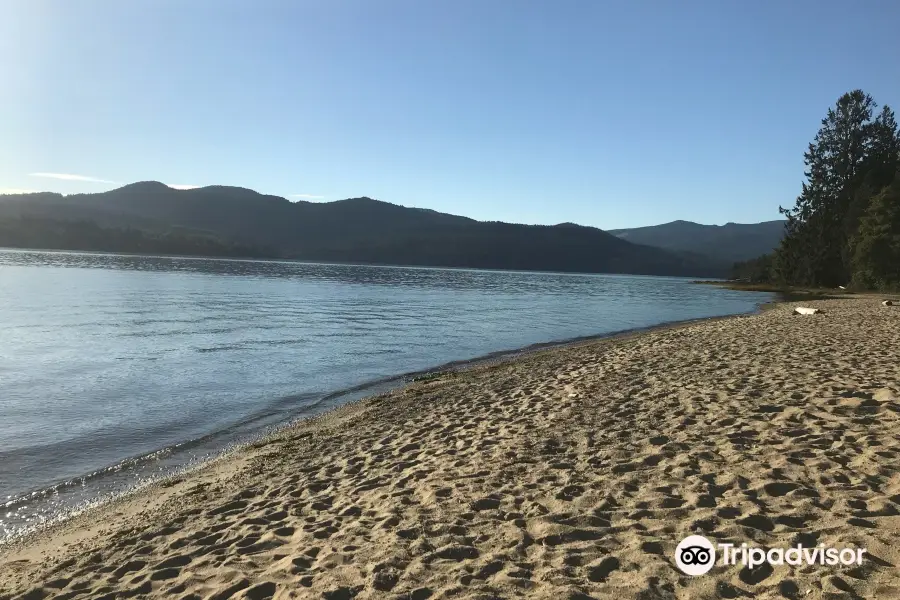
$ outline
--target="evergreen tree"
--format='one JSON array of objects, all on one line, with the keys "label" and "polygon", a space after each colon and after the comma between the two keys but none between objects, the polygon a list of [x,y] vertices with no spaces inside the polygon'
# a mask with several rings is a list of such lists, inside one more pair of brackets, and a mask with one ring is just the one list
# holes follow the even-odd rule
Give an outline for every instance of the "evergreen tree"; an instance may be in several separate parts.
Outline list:
[{"label": "evergreen tree", "polygon": [[854,275],[853,282],[854,286],[883,290],[900,288],[900,173],[896,173],[893,184],[885,188],[871,199],[861,220],[854,245],[853,260]]},{"label": "evergreen tree", "polygon": [[844,263],[853,268],[854,247],[860,222],[867,209],[872,198],[891,183],[896,173],[900,168],[900,136],[894,114],[890,107],[885,106],[873,122],[869,124],[867,133],[868,145],[868,157],[863,170],[863,176],[854,193],[844,219],[844,232],[848,241],[844,254]]},{"label": "evergreen tree", "polygon": [[868,127],[867,135],[869,146],[868,151],[869,155],[866,169],[870,184],[879,189],[891,184],[900,165],[900,134],[894,113],[889,106],[884,106],[878,116]]},{"label": "evergreen tree", "polygon": [[843,95],[822,121],[821,128],[805,154],[806,180],[793,209],[779,209],[787,217],[786,236],[773,261],[773,270],[783,283],[834,287],[850,280],[853,268],[853,246],[860,219],[867,209],[870,198],[891,180],[900,160],[900,141],[893,112],[887,106],[872,120],[873,112],[877,105],[871,97],[859,89]]}]

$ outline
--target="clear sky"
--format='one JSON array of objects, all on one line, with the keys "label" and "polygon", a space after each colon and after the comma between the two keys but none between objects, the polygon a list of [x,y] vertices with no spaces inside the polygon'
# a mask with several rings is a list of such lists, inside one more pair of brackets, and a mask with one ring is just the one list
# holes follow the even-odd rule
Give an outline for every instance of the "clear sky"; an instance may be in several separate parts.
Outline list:
[{"label": "clear sky", "polygon": [[569,221],[610,229],[685,219],[704,223],[749,222],[778,218],[777,205],[792,205],[803,178],[802,155],[826,111],[842,93],[860,87],[882,102],[900,109],[900,3],[896,0],[685,0],[9,0],[0,1],[0,190],[101,191],[142,179],[178,185],[236,185],[287,197],[329,200],[362,196],[484,219],[547,224]]}]

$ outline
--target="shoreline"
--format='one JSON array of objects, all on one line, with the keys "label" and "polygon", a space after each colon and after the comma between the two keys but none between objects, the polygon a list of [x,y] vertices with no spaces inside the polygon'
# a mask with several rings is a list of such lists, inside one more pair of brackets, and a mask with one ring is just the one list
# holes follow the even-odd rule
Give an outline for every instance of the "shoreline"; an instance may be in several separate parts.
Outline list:
[{"label": "shoreline", "polygon": [[880,297],[895,300],[900,298],[900,291],[888,291],[882,292],[871,290],[844,288],[823,288],[784,286],[772,283],[751,283],[742,281],[709,279],[695,279],[690,283],[700,285],[708,285],[734,291],[771,293],[786,299],[782,301],[792,301],[822,299],[843,299]]},{"label": "shoreline", "polygon": [[[781,304],[775,300],[759,304],[756,310],[743,313],[666,322],[655,325],[627,329],[606,334],[583,336],[564,340],[532,344],[521,348],[498,351],[474,358],[448,362],[430,369],[409,372],[369,382],[327,394],[317,404],[336,398],[385,386],[390,386],[382,392],[364,395],[349,401],[334,405],[314,414],[293,418],[263,430],[246,441],[227,446],[209,458],[186,464],[176,471],[130,487],[122,492],[98,498],[87,506],[74,506],[74,512],[57,516],[46,524],[0,542],[0,562],[5,553],[27,545],[34,539],[40,540],[52,536],[56,530],[68,528],[73,520],[90,517],[92,513],[114,508],[116,504],[127,502],[138,494],[171,487],[173,481],[178,483],[184,478],[214,467],[218,462],[238,453],[251,451],[269,444],[271,439],[290,434],[292,430],[315,426],[317,422],[352,417],[356,409],[368,402],[379,402],[418,384],[437,384],[449,377],[463,376],[468,372],[501,367],[510,363],[552,352],[561,351],[607,342],[613,342],[647,334],[686,327],[700,323],[735,319],[760,313],[765,305]],[[168,448],[160,448],[150,454],[162,452]],[[33,494],[24,494],[22,500]]]},{"label": "shoreline", "polygon": [[[895,568],[900,559],[890,541],[900,530],[900,442],[891,433],[900,413],[900,389],[892,350],[900,339],[900,313],[866,300],[816,301],[826,315],[794,318],[787,303],[762,312],[668,324],[555,346],[442,373],[295,423],[173,479],[164,480],[0,548],[0,592],[51,597],[83,589],[90,596],[106,594],[160,596],[193,593],[202,598],[232,589],[235,597],[315,598],[448,597],[604,597],[613,594],[677,597],[806,590],[816,599],[846,588],[865,595],[900,592]],[[678,539],[696,526],[711,537],[777,545],[817,531],[817,540],[865,544],[873,559],[858,573],[780,567],[759,577],[736,568],[709,577],[688,578],[673,569],[670,555]]]},{"label": "shoreline", "polygon": [[[518,348],[501,350],[472,358],[447,362],[430,368],[393,375],[327,393],[304,410],[310,413],[289,418],[281,422],[264,426],[259,430],[230,442],[204,457],[182,461],[173,467],[141,479],[116,491],[88,497],[49,518],[47,522],[0,539],[0,555],[4,548],[63,524],[75,516],[91,511],[150,487],[185,475],[240,449],[245,448],[284,430],[352,404],[364,401],[370,398],[393,393],[419,381],[429,381],[483,367],[500,365],[539,353],[570,348],[698,323],[757,314],[768,306],[780,303],[777,299],[771,298],[766,302],[760,302],[754,310],[735,314],[672,321],[611,332],[537,343]],[[219,435],[221,431],[213,431],[200,438],[184,440],[175,445],[158,448],[148,453],[128,457],[90,473],[76,475],[37,490],[28,491],[6,501],[2,506],[5,511],[23,503],[44,500],[52,496],[58,497],[60,489],[68,489],[74,482],[88,478],[99,479],[109,474],[114,475],[130,463],[145,463],[153,467],[153,457],[201,442],[203,439]],[[234,423],[228,428],[239,427],[242,423]],[[339,401],[345,397],[353,398],[348,401]]]}]

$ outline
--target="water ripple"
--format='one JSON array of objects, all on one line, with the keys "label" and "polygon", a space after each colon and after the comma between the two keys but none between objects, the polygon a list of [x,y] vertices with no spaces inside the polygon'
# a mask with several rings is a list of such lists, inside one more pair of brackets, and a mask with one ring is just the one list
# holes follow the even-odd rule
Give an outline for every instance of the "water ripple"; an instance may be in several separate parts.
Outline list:
[{"label": "water ripple", "polygon": [[362,266],[0,250],[0,483],[0,494],[12,515],[0,522],[0,537],[27,524],[52,518],[62,507],[95,500],[97,495],[214,453],[244,435],[347,399],[333,393],[408,372],[533,344],[653,325],[660,322],[745,312],[766,298],[667,278]]}]

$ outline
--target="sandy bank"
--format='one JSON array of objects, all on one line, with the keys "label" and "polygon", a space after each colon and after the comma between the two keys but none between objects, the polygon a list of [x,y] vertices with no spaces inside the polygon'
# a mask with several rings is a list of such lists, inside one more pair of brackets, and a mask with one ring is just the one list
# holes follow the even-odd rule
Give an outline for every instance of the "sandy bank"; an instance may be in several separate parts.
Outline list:
[{"label": "sandy bank", "polygon": [[[867,299],[806,302],[826,310],[824,316],[791,316],[792,305],[780,305],[761,314],[699,323],[548,351],[414,384],[396,393],[367,400],[290,429],[184,477],[91,512],[0,552],[0,598],[172,597],[177,598],[583,598],[900,597],[900,316],[900,311]],[[679,540],[693,532],[721,541],[776,546],[829,544],[867,548],[868,556],[861,567],[785,566],[754,570],[717,566],[708,575],[691,578],[674,567],[673,552]]]}]

